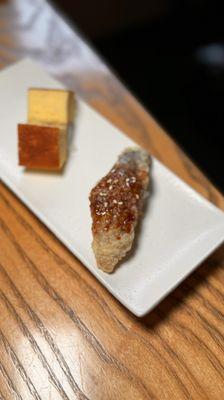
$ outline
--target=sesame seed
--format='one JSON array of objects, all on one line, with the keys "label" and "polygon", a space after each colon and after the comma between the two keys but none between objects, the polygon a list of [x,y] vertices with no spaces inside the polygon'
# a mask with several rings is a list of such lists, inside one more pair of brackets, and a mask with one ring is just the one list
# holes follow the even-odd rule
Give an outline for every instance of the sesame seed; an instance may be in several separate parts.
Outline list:
[{"label": "sesame seed", "polygon": [[107,183],[111,183],[112,181],[111,177],[110,179],[107,180]]},{"label": "sesame seed", "polygon": [[109,190],[112,190],[113,188],[113,186],[111,184],[109,187]]},{"label": "sesame seed", "polygon": [[104,207],[107,207],[108,206],[108,202],[104,202]]},{"label": "sesame seed", "polygon": [[129,178],[126,178],[126,186],[130,187],[128,186],[130,186],[129,182]]},{"label": "sesame seed", "polygon": [[118,179],[115,179],[113,183],[116,184],[118,181]]},{"label": "sesame seed", "polygon": [[137,194],[134,196],[138,199],[139,199],[139,195]]},{"label": "sesame seed", "polygon": [[113,199],[113,203],[116,204],[117,204],[117,200],[115,199]]},{"label": "sesame seed", "polygon": [[121,205],[123,204],[123,201],[119,201],[118,204]]},{"label": "sesame seed", "polygon": [[100,192],[99,195],[102,196],[106,196],[107,194],[103,192]]}]

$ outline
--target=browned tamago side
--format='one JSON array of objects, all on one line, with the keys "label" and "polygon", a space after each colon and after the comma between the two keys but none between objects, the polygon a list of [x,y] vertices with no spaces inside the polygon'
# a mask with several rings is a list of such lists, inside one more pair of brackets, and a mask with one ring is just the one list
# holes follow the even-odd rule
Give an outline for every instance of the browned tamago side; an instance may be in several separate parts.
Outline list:
[{"label": "browned tamago side", "polygon": [[59,142],[60,133],[60,129],[56,127],[51,127],[38,125],[24,124],[18,124],[18,140],[19,160],[19,164],[28,168],[45,169],[60,169],[61,165],[60,159],[61,159],[60,149]]}]

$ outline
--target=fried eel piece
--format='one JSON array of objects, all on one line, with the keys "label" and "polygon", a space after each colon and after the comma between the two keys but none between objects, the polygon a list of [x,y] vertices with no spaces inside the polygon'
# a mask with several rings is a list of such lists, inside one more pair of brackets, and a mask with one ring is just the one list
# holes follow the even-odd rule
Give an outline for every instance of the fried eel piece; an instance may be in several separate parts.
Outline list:
[{"label": "fried eel piece", "polygon": [[92,246],[96,259],[98,267],[107,273],[112,272],[117,264],[126,254],[131,249],[134,239],[135,229],[142,211],[144,200],[147,197],[149,184],[149,177],[151,161],[149,154],[141,148],[131,148],[126,150],[119,156],[118,160],[108,174],[100,180],[98,184],[92,189],[89,197],[92,219],[92,227],[93,239]]}]

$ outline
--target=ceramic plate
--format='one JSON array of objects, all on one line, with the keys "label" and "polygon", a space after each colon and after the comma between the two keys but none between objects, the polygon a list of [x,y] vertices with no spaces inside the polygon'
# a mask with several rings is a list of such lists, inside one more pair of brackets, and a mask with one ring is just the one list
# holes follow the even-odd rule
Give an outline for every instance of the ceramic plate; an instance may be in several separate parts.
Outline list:
[{"label": "ceramic plate", "polygon": [[133,254],[113,274],[109,275],[97,269],[91,246],[91,222],[88,197],[90,190],[103,175],[107,173],[123,149],[134,145],[132,141],[120,131],[82,101],[78,99],[78,113],[70,149],[70,157],[63,175],[47,173],[38,173],[26,172],[23,168],[18,166],[17,153],[17,123],[26,121],[27,99],[27,88],[34,87],[62,88],[62,85],[53,79],[39,66],[28,60],[24,60],[2,71],[0,75],[0,99],[1,103],[0,112],[1,129],[0,134],[0,177],[8,186],[71,251],[119,301],[137,316],[142,316],[148,312],[204,260],[224,240],[224,213],[204,199],[158,161],[153,159],[152,175],[153,189]]}]

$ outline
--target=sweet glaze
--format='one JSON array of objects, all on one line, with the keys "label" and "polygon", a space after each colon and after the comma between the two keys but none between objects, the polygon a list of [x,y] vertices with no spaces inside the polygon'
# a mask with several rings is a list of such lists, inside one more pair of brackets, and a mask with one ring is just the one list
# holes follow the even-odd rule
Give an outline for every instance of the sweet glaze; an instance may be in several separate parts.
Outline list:
[{"label": "sweet glaze", "polygon": [[[90,194],[90,205],[93,222],[92,229],[94,234],[95,234],[102,230],[107,231],[111,228],[119,228],[122,232],[130,233],[131,229],[136,223],[143,195],[143,177],[144,171],[139,171],[131,165],[117,163],[113,168],[92,190]],[[117,238],[119,241],[120,237],[118,234]]]}]

